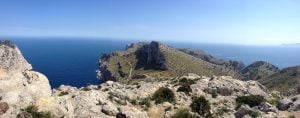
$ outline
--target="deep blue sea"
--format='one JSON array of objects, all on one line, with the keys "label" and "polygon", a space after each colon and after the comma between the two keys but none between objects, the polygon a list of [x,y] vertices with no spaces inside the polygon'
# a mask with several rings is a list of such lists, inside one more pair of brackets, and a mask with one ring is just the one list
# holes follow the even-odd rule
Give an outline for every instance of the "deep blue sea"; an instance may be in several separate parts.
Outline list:
[{"label": "deep blue sea", "polygon": [[[80,87],[90,84],[97,84],[102,83],[96,78],[96,74],[95,72],[98,66],[98,59],[105,53],[109,53],[115,50],[123,50],[127,44],[134,41],[120,41],[105,39],[98,40],[92,39],[79,39],[51,38],[36,39],[20,38],[14,38],[14,41],[18,46],[27,60],[31,63],[34,69],[45,74],[48,78],[52,87],[56,89],[59,85],[64,84]],[[267,61],[281,68],[291,66],[300,65],[300,46],[244,46],[238,45],[216,44],[203,44],[187,43],[165,42],[173,47],[180,48],[187,48],[200,49],[219,58],[238,60],[244,62],[245,64],[249,64],[255,61],[262,60]]]}]

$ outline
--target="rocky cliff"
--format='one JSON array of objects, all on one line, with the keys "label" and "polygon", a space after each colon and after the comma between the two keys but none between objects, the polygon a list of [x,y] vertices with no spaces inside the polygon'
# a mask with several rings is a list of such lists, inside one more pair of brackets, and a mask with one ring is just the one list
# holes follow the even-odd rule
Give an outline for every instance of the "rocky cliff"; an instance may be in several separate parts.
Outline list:
[{"label": "rocky cliff", "polygon": [[166,45],[154,41],[150,43],[138,43],[129,45],[125,51],[116,51],[110,54],[105,55],[98,61],[100,66],[98,72],[99,78],[104,81],[108,80],[112,80],[117,81],[126,79],[131,78],[142,78],[148,76],[159,78],[166,78],[183,75],[187,73],[196,73],[196,74],[209,76],[216,75],[227,75],[232,76],[239,79],[241,78],[240,74],[233,69],[225,66],[221,64],[217,64],[209,62],[190,54],[184,52]]}]

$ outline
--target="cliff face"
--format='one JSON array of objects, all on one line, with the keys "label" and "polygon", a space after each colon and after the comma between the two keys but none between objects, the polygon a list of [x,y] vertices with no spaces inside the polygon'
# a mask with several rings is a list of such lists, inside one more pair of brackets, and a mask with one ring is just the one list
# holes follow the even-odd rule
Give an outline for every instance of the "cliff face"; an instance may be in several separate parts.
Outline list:
[{"label": "cliff face", "polygon": [[242,77],[234,70],[221,64],[217,64],[209,62],[190,54],[181,51],[158,42],[152,42],[150,43],[141,43],[133,44],[129,45],[125,51],[116,51],[111,54],[105,55],[99,60],[99,65],[100,65],[98,73],[99,78],[104,81],[108,80],[112,80],[116,81],[128,78],[141,77],[140,75],[156,77],[157,78],[163,78],[174,77],[183,75],[187,73],[196,73],[196,74],[209,76],[216,75],[229,75],[238,78]]},{"label": "cliff face", "polygon": [[0,41],[0,66],[1,70],[0,75],[0,104],[4,105],[5,104],[7,105],[6,110],[0,108],[1,114],[0,112],[0,117],[7,118],[14,117],[22,111],[20,110],[32,104],[35,104],[42,99],[47,98],[51,96],[51,88],[47,78],[42,74],[38,72],[30,70],[33,68],[31,66],[24,58],[17,46],[8,41]]}]

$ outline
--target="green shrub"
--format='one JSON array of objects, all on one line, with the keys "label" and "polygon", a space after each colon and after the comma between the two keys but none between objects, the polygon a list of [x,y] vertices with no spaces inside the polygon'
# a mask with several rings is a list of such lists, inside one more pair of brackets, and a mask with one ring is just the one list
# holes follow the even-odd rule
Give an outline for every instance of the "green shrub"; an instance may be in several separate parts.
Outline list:
[{"label": "green shrub", "polygon": [[92,88],[85,87],[81,90],[86,91],[90,91],[91,89]]},{"label": "green shrub", "polygon": [[194,82],[196,81],[185,78],[183,78],[179,80],[179,84],[182,85],[191,85],[196,83]]},{"label": "green shrub", "polygon": [[203,96],[199,96],[201,97],[197,97],[193,98],[192,102],[190,106],[193,112],[197,112],[198,114],[202,116],[206,116],[206,115],[210,114],[210,104],[208,100],[205,100],[207,99]]},{"label": "green shrub", "polygon": [[259,116],[259,112],[258,112],[253,111],[248,114],[253,118],[257,118]]},{"label": "green shrub", "polygon": [[149,97],[145,97],[147,98],[144,98],[139,101],[139,105],[145,105],[145,108],[143,109],[147,110],[149,110],[147,109],[151,107],[151,98]]},{"label": "green shrub", "polygon": [[261,104],[261,103],[265,101],[265,100],[263,96],[255,95],[251,95],[247,96],[238,96],[236,99],[237,106],[239,106],[243,104],[246,104],[250,106],[251,107],[257,106]]},{"label": "green shrub", "polygon": [[137,100],[135,99],[133,99],[128,102],[132,103],[130,104],[137,105]]},{"label": "green shrub", "polygon": [[178,109],[176,112],[171,118],[197,118],[197,116],[190,113],[188,109]]},{"label": "green shrub", "polygon": [[68,92],[64,91],[60,92],[61,93],[57,96],[63,96],[69,94]]},{"label": "green shrub", "polygon": [[175,100],[175,95],[173,91],[168,88],[164,87],[159,88],[154,94],[153,93],[152,99],[155,100],[155,103],[158,104],[165,102],[168,102],[173,103]]},{"label": "green shrub", "polygon": [[184,85],[180,86],[177,90],[177,92],[183,92],[187,95],[189,95],[190,92],[192,92],[192,88],[191,90],[190,85]]},{"label": "green shrub", "polygon": [[40,112],[38,111],[38,107],[34,105],[29,105],[31,106],[26,107],[24,111],[30,113],[31,114],[33,118],[53,118],[52,114],[49,112],[42,112],[44,111]]},{"label": "green shrub", "polygon": [[212,93],[212,98],[217,98],[218,94],[217,95],[217,90],[213,90]]}]

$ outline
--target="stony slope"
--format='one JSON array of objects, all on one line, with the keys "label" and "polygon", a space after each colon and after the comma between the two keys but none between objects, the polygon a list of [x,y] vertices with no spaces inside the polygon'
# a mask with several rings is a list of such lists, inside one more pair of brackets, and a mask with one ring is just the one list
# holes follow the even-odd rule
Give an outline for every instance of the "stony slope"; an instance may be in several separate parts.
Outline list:
[{"label": "stony slope", "polygon": [[300,66],[296,66],[294,67],[289,67],[281,70],[281,71],[274,74],[263,79],[259,80],[259,82],[260,82],[267,87],[272,90],[276,90],[281,92],[285,95],[295,95],[300,93]]},{"label": "stony slope", "polygon": [[281,70],[277,67],[267,62],[263,61],[259,61],[255,62],[251,64],[242,70],[241,73],[245,78],[247,80],[257,80],[265,78],[280,71]]},{"label": "stony slope", "polygon": [[216,75],[228,75],[232,76],[236,78],[242,78],[236,71],[224,66],[211,63],[206,61],[202,59],[178,50],[158,42],[154,41],[150,43],[141,43],[133,44],[127,47],[126,51],[116,51],[111,54],[107,54],[102,57],[99,61],[100,65],[98,73],[99,77],[104,81],[109,80],[121,80],[125,78],[139,78],[147,76],[150,76],[158,78],[166,78],[179,76],[183,75],[187,73],[196,73],[196,74],[209,76]]}]

